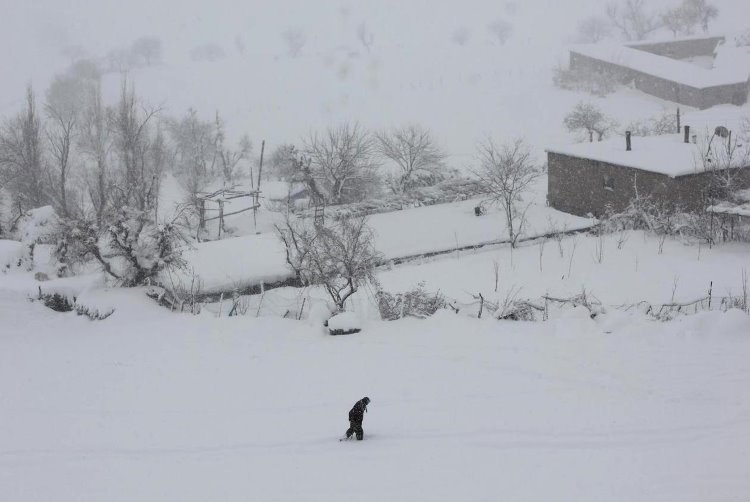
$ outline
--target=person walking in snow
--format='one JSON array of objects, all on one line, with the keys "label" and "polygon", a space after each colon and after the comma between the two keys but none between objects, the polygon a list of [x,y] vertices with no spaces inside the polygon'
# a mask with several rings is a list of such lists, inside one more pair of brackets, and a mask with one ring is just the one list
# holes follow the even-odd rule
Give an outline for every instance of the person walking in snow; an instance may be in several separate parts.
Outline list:
[{"label": "person walking in snow", "polygon": [[355,433],[357,440],[363,440],[364,433],[362,427],[362,423],[364,418],[364,414],[367,410],[367,406],[370,402],[369,396],[364,398],[356,402],[353,407],[349,412],[349,418],[350,426],[346,433],[346,438],[349,439]]}]

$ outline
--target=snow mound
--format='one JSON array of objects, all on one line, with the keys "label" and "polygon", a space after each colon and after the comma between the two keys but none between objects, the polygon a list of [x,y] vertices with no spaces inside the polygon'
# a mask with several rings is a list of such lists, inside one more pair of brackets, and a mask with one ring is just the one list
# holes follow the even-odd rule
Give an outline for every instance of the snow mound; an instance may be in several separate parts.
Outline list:
[{"label": "snow mound", "polygon": [[59,219],[52,206],[45,206],[30,210],[21,217],[16,225],[14,236],[17,240],[24,242],[45,243],[51,243],[55,241],[58,228]]},{"label": "snow mound", "polygon": [[4,271],[19,266],[25,256],[27,248],[20,242],[13,240],[8,240],[0,239],[0,267]]},{"label": "snow mound", "polygon": [[328,324],[329,331],[332,335],[351,334],[361,331],[361,324],[355,313],[351,312],[344,312],[336,315],[329,319]]}]

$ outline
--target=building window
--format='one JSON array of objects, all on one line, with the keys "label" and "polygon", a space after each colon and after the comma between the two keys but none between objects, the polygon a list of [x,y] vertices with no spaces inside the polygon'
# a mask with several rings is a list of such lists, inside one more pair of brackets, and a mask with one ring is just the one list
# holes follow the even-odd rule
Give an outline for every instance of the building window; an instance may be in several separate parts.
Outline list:
[{"label": "building window", "polygon": [[614,181],[612,177],[608,175],[604,175],[603,185],[605,190],[612,191],[614,191]]}]

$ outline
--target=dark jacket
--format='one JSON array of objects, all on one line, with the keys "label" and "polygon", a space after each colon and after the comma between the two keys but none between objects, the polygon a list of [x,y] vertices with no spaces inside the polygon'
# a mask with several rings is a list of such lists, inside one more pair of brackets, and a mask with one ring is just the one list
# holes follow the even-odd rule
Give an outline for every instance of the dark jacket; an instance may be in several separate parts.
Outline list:
[{"label": "dark jacket", "polygon": [[365,398],[355,403],[355,404],[349,413],[349,418],[350,422],[361,423],[364,417],[364,414],[367,410],[367,405],[369,402],[369,398]]}]

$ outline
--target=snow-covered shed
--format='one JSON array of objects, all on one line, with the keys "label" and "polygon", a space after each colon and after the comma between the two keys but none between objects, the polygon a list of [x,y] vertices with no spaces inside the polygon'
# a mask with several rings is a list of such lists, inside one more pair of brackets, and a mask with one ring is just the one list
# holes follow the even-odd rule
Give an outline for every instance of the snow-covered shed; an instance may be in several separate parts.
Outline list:
[{"label": "snow-covered shed", "polygon": [[[609,43],[573,45],[570,50],[570,68],[574,71],[606,73],[624,84],[631,85],[648,94],[677,103],[702,109],[722,104],[742,105],[747,102],[750,85],[750,69],[747,58],[733,57],[731,64],[723,64],[724,58],[713,58],[724,41],[724,37],[703,37],[624,45]],[[711,58],[710,67],[702,67],[690,61],[697,58]]]},{"label": "snow-covered shed", "polygon": [[[579,216],[604,214],[609,207],[615,211],[623,211],[636,195],[650,195],[667,204],[685,210],[701,210],[706,207],[710,188],[715,175],[730,168],[737,175],[732,177],[740,189],[750,187],[750,163],[748,159],[748,145],[728,137],[723,137],[719,128],[706,138],[691,135],[687,127],[684,133],[645,137],[630,137],[630,150],[626,137],[620,136],[599,142],[575,144],[548,148],[548,203],[553,208]],[[731,146],[732,155],[726,150]]]}]

